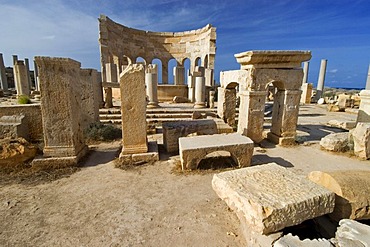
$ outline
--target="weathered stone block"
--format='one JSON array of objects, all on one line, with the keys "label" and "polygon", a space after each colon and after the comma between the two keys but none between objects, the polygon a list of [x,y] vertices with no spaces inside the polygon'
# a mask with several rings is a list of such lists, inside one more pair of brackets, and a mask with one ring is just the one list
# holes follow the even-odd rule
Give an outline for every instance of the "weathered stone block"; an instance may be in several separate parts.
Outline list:
[{"label": "weathered stone block", "polygon": [[278,231],[288,226],[297,225],[306,220],[314,218],[332,212],[334,208],[336,194],[306,179],[296,175],[288,169],[273,163],[262,165],[215,174],[212,181],[212,187],[219,197],[227,203],[229,207],[235,211],[241,221],[249,224],[252,230],[263,234],[267,234]]},{"label": "weathered stone block", "polygon": [[15,139],[8,138],[6,139],[1,139],[0,142],[0,165],[12,166],[13,165],[18,165],[35,157],[37,152],[37,147],[36,147],[29,143],[23,138],[19,138]]},{"label": "weathered stone block", "polygon": [[9,138],[16,139],[14,138],[22,137],[26,139],[29,137],[28,130],[25,120],[25,116],[23,115],[14,115],[10,116],[4,116],[0,117],[0,139]]},{"label": "weathered stone block", "polygon": [[164,146],[167,152],[177,152],[179,149],[179,138],[189,136],[187,135],[195,133],[198,135],[210,135],[218,133],[217,129],[217,125],[215,121],[207,119],[203,120],[182,121],[174,122],[166,122],[162,124],[163,132],[163,140]]},{"label": "weathered stone block", "polygon": [[364,159],[369,159],[370,157],[370,123],[367,123],[362,122],[358,123],[355,129],[351,132],[352,134],[353,139],[354,143],[354,152],[359,158]]},{"label": "weathered stone block", "polygon": [[320,146],[325,149],[329,151],[340,152],[344,152],[348,150],[349,148],[349,133],[347,132],[343,132],[339,133],[333,133],[328,135],[324,137],[320,140]]},{"label": "weathered stone block", "polygon": [[237,133],[231,134],[222,134],[199,136],[187,137],[183,137],[179,139],[179,146],[180,158],[183,170],[188,169],[197,169],[199,162],[206,157],[207,154],[218,151],[225,151],[229,152],[233,160],[241,167],[245,167],[250,165],[251,160],[253,153],[254,144],[252,140],[247,137]]},{"label": "weathered stone block", "polygon": [[327,172],[315,171],[310,173],[308,177],[312,181],[328,189],[336,194],[336,199],[334,211],[329,216],[335,220],[338,221],[344,218],[357,219],[370,219],[370,171],[360,171],[352,170],[350,171],[341,171]]}]

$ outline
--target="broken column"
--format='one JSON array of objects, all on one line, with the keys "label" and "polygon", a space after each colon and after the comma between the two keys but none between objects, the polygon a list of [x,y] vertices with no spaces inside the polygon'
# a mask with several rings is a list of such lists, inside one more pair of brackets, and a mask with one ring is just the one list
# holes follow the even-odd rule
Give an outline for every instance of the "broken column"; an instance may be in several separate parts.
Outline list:
[{"label": "broken column", "polygon": [[28,82],[30,90],[32,87],[32,82],[30,74],[29,59],[27,58],[25,58],[25,64],[27,75]]},{"label": "broken column", "polygon": [[218,87],[218,91],[217,110],[217,114],[220,118],[224,120],[224,122],[231,126],[235,125],[236,111],[236,90],[234,89],[227,89],[222,87]]},{"label": "broken column", "polygon": [[304,104],[307,104],[311,103],[312,91],[313,87],[312,83],[306,83],[302,84],[301,90],[302,90],[301,98],[300,102]]},{"label": "broken column", "polygon": [[1,52],[0,54],[0,86],[3,91],[8,91],[8,85],[7,80],[5,67],[3,58],[3,54]]},{"label": "broken column", "polygon": [[34,76],[35,86],[35,90],[38,91],[40,90],[39,85],[38,70],[37,65],[35,59],[34,61]]},{"label": "broken column", "polygon": [[181,66],[176,66],[173,68],[174,84],[175,85],[184,85],[185,83],[185,68]]},{"label": "broken column", "polygon": [[327,61],[326,59],[322,59],[321,62],[319,75],[318,82],[317,86],[316,97],[315,96],[316,101],[323,97],[322,96],[324,89],[325,76],[326,72]]},{"label": "broken column", "polygon": [[146,67],[145,76],[146,94],[147,94],[149,101],[147,107],[150,108],[155,108],[159,106],[158,103],[157,81],[158,79],[157,65],[155,64],[150,64]]},{"label": "broken column", "polygon": [[193,76],[190,72],[190,70],[188,70],[187,82],[188,86],[188,96],[189,102],[195,102],[195,77],[193,77]]},{"label": "broken column", "polygon": [[195,88],[195,103],[194,108],[205,108],[206,105],[205,100],[205,95],[206,91],[204,73],[204,68],[202,67],[198,67],[197,65],[196,69],[197,70],[193,72]]},{"label": "broken column", "polygon": [[303,73],[304,73],[303,75],[302,84],[308,83],[308,74],[309,66],[309,62],[304,62],[303,65]]},{"label": "broken column", "polygon": [[35,164],[51,165],[55,162],[62,165],[75,165],[86,153],[88,149],[84,139],[81,119],[82,111],[80,73],[80,63],[71,59],[66,58],[34,57],[38,66],[39,72],[41,95],[41,109],[43,125],[44,139],[44,148],[43,153],[45,158],[51,157],[48,159],[42,159],[34,160]]},{"label": "broken column", "polygon": [[370,219],[370,171],[360,170],[349,170],[345,171],[330,171],[332,172],[315,171],[311,172],[308,176],[310,180],[328,189],[336,194],[335,205],[334,212],[328,215],[336,221],[346,218],[360,220]]},{"label": "broken column", "polygon": [[28,80],[27,69],[24,63],[24,61],[20,60],[18,60],[14,66],[14,80],[16,83],[17,96],[24,95],[30,95],[29,81]]},{"label": "broken column", "polygon": [[122,116],[122,150],[119,159],[121,163],[125,165],[134,164],[137,162],[153,162],[158,160],[158,152],[150,150],[150,145],[148,148],[146,129],[146,108],[145,85],[145,75],[144,66],[140,64],[129,64],[126,68],[120,75],[121,108]]}]

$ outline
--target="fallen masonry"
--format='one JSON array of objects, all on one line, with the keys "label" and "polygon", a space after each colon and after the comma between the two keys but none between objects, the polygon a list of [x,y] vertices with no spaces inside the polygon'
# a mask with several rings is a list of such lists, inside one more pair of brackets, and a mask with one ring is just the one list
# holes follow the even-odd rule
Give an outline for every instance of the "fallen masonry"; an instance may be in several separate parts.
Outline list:
[{"label": "fallen masonry", "polygon": [[303,177],[299,177],[289,170],[274,163],[251,167],[215,174],[212,181],[212,187],[219,197],[226,202],[231,209],[234,210],[242,224],[248,225],[249,229],[257,233],[268,234],[276,232],[286,227],[299,224],[306,220],[330,213],[334,210],[335,200],[335,194]]},{"label": "fallen masonry", "polygon": [[239,167],[245,167],[250,165],[251,160],[253,152],[254,145],[253,141],[249,138],[245,136],[235,133],[231,134],[220,134],[200,136],[186,137],[181,137],[179,140],[179,148],[181,164],[183,170],[190,169],[197,169],[199,162],[207,156],[207,154],[218,151],[226,151],[230,153],[232,158]]}]

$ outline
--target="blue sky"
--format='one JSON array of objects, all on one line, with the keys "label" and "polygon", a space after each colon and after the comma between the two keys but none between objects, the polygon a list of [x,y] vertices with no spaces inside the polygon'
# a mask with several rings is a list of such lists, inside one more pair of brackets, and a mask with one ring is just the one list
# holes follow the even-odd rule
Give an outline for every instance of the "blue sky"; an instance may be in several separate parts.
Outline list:
[{"label": "blue sky", "polygon": [[210,23],[217,28],[217,48],[215,68],[217,81],[221,70],[239,69],[233,54],[249,50],[312,50],[312,56],[308,81],[316,84],[320,65],[320,59],[328,59],[326,86],[349,87],[364,87],[370,60],[370,2],[366,0],[275,0],[234,0],[230,1],[210,0],[201,1],[153,0],[142,1],[138,0],[11,0],[0,0],[0,21],[1,25],[0,46],[0,53],[3,53],[6,65],[11,66],[11,54],[18,54],[19,59],[41,55],[48,56],[69,57],[81,62],[83,67],[100,69],[98,39],[98,18],[100,14],[105,14],[118,23],[134,28],[153,31],[182,31],[200,28]]}]

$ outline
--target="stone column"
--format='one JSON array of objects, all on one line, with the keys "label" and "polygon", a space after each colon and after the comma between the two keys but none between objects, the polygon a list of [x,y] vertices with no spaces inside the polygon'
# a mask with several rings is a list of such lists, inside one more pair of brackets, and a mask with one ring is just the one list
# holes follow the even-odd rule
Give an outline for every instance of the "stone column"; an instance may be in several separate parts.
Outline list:
[{"label": "stone column", "polygon": [[12,55],[13,61],[13,65],[15,65],[16,64],[18,60],[18,56],[16,55]]},{"label": "stone column", "polygon": [[189,102],[195,102],[195,79],[190,72],[190,70],[188,70],[187,76],[188,92],[188,96]]},{"label": "stone column", "polygon": [[177,66],[173,68],[174,84],[175,85],[184,85],[185,83],[185,68],[181,66]]},{"label": "stone column", "polygon": [[301,98],[300,102],[303,104],[307,104],[311,103],[312,91],[312,85],[313,87],[312,83],[304,83],[301,88],[302,92]]},{"label": "stone column", "polygon": [[0,85],[2,90],[4,91],[8,91],[8,85],[7,80],[5,67],[3,58],[3,54],[1,52],[0,55]]},{"label": "stone column", "polygon": [[367,78],[365,90],[370,90],[370,65],[369,65]]},{"label": "stone column", "polygon": [[144,153],[148,151],[146,129],[146,110],[145,87],[145,79],[144,66],[140,64],[130,64],[122,73],[120,79],[121,101],[122,123],[122,150],[120,156],[128,154]]},{"label": "stone column", "polygon": [[214,101],[215,103],[215,91],[209,91],[209,108],[213,109],[215,106]]},{"label": "stone column", "polygon": [[268,134],[268,138],[274,142],[281,145],[289,145],[295,143],[296,131],[298,119],[299,107],[299,103],[301,95],[301,90],[277,90],[279,91],[275,94],[272,115],[272,125],[271,130]]},{"label": "stone column", "polygon": [[34,75],[35,85],[35,89],[36,91],[40,91],[39,85],[38,70],[37,65],[35,59],[34,61]]},{"label": "stone column", "polygon": [[[112,63],[107,63],[105,64],[106,78],[106,82],[115,83],[119,82],[118,81],[117,72],[117,68],[116,64]],[[110,87],[106,87],[104,88],[105,94],[105,107],[107,108],[109,108],[113,107],[112,88]]]},{"label": "stone column", "polygon": [[211,69],[205,68],[204,74],[205,78],[205,85],[208,86],[212,87],[214,86],[213,69]]},{"label": "stone column", "polygon": [[17,93],[18,96],[23,95],[30,95],[30,90],[28,81],[27,70],[23,60],[18,60],[14,66],[14,79],[16,83],[16,87]]},{"label": "stone column", "polygon": [[316,95],[315,99],[317,100],[315,101],[319,100],[322,96],[324,89],[325,76],[326,72],[327,61],[326,59],[322,59],[321,61],[320,70],[318,81]]},{"label": "stone column", "polygon": [[30,74],[29,59],[27,58],[25,58],[25,64],[27,75],[28,82],[30,90],[32,87],[32,82]]},{"label": "stone column", "polygon": [[13,75],[14,85],[17,91],[17,83],[16,79],[17,79],[15,75],[15,66],[18,60],[18,56],[16,55],[12,55],[13,61]]},{"label": "stone column", "polygon": [[41,99],[41,109],[43,125],[44,139],[44,157],[73,157],[75,164],[87,151],[87,147],[84,140],[81,118],[82,111],[81,104],[80,69],[80,63],[71,59],[65,58],[35,57],[35,60],[38,66],[40,83]]},{"label": "stone column", "polygon": [[220,87],[218,87],[218,93],[217,110],[217,114],[220,118],[224,120],[224,122],[231,126],[235,125],[236,111],[236,90],[234,89],[227,89]]},{"label": "stone column", "polygon": [[[205,90],[206,92],[205,84],[205,80],[203,76],[195,76],[195,103],[194,108],[205,108]],[[195,71],[194,73],[196,73]]]},{"label": "stone column", "polygon": [[245,135],[250,138],[255,142],[259,143],[264,139],[263,134],[264,113],[265,107],[266,91],[239,91],[240,100],[239,113],[238,128],[237,132],[241,134]]},{"label": "stone column", "polygon": [[155,108],[159,107],[158,102],[157,82],[158,79],[157,66],[156,64],[149,64],[146,69],[145,77],[146,93],[149,99],[149,101],[147,107],[150,108]]},{"label": "stone column", "polygon": [[97,72],[97,83],[96,88],[94,92],[96,93],[96,97],[94,97],[98,100],[96,100],[96,104],[98,104],[98,108],[100,108],[104,107],[104,98],[103,94],[102,79],[102,72]]},{"label": "stone column", "polygon": [[309,66],[309,62],[303,62],[303,73],[304,71],[302,82],[303,84],[308,83],[308,76]]},{"label": "stone column", "polygon": [[359,110],[357,117],[357,123],[362,122],[370,122],[370,90],[362,90],[360,93],[360,98],[361,100]]},{"label": "stone column", "polygon": [[82,125],[84,130],[91,124],[99,121],[99,105],[95,104],[96,100],[94,90],[97,83],[97,71],[94,69],[82,69],[80,70],[81,92],[81,103]]}]

